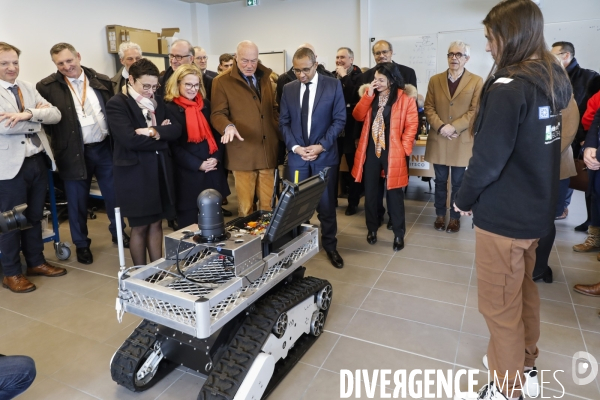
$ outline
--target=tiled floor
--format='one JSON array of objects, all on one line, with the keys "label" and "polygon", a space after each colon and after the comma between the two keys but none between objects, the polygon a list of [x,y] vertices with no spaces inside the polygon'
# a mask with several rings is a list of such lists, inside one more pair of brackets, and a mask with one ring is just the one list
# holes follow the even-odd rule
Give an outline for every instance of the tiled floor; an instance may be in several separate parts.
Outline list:
[{"label": "tiled floor", "polygon": [[[306,264],[308,274],[330,280],[334,289],[334,300],[323,335],[270,397],[275,400],[340,399],[340,370],[374,369],[407,370],[433,368],[438,369],[483,368],[481,358],[487,347],[488,330],[477,308],[477,291],[474,264],[474,235],[469,218],[463,218],[461,231],[456,235],[435,231],[432,226],[435,214],[428,185],[412,177],[406,200],[407,233],[405,249],[397,253],[392,252],[392,232],[381,228],[377,245],[367,245],[363,212],[351,217],[344,216],[346,200],[341,199],[338,211],[338,248],[346,263],[343,270],[333,269],[323,252]],[[30,354],[36,361],[39,376],[21,399],[195,399],[204,380],[185,368],[175,370],[148,391],[136,394],[116,385],[110,378],[109,363],[112,355],[141,319],[127,314],[119,325],[114,310],[118,266],[117,247],[111,243],[105,214],[100,213],[98,219],[89,222],[95,262],[88,266],[77,263],[74,254],[68,262],[57,262],[50,244],[45,248],[48,259],[68,268],[68,276],[53,279],[38,277],[31,278],[39,289],[29,294],[14,294],[4,289],[0,289],[0,354]],[[564,399],[586,398],[599,400],[600,392],[597,380],[586,386],[576,386],[571,378],[571,358],[576,351],[587,351],[600,360],[600,299],[580,295],[570,290],[575,283],[594,283],[600,281],[600,266],[595,253],[583,254],[572,253],[571,246],[584,240],[586,234],[573,231],[573,227],[584,220],[583,197],[575,192],[568,219],[557,222],[557,240],[550,259],[555,279],[553,284],[539,283],[542,319],[538,369],[555,371],[566,392]],[[544,397],[561,396],[561,388],[548,372]],[[68,225],[64,222],[60,231],[65,239],[69,238]],[[236,197],[231,195],[229,209],[236,210]],[[481,384],[486,376],[479,374]]]}]

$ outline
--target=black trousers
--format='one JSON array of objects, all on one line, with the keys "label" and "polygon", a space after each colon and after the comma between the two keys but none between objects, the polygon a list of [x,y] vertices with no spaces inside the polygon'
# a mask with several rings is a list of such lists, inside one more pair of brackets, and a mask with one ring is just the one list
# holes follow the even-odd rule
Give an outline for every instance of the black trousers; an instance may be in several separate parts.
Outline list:
[{"label": "black trousers", "polygon": [[[375,154],[375,147],[373,141],[369,139],[362,180],[365,188],[365,206],[366,224],[369,231],[374,232],[378,231],[380,218],[379,211],[379,193],[381,170],[385,171],[387,177],[388,165],[388,151],[383,149],[379,159]],[[406,229],[405,222],[404,193],[401,187],[396,189],[387,190],[387,202],[388,210],[392,223],[394,235],[397,237],[404,237]]]},{"label": "black trousers", "polygon": [[0,180],[0,211],[7,211],[18,205],[26,203],[28,206],[24,214],[32,228],[21,231],[18,230],[0,234],[0,247],[2,268],[4,276],[14,276],[22,273],[19,253],[22,251],[28,267],[35,267],[46,262],[43,252],[44,248],[41,225],[48,182],[48,169],[45,161],[46,153],[39,153],[34,156],[25,158],[21,169],[13,179],[7,180]]},{"label": "black trousers", "polygon": [[350,177],[350,181],[348,187],[348,204],[350,205],[359,206],[361,192],[364,190],[364,186],[362,182],[356,182],[354,178],[350,175],[354,164],[355,151],[351,153],[345,153],[346,161],[349,169]]}]

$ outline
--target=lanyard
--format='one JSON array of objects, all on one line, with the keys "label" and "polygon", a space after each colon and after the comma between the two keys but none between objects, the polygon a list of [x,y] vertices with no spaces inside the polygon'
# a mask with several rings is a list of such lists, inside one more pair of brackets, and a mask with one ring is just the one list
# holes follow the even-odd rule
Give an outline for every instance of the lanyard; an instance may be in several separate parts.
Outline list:
[{"label": "lanyard", "polygon": [[82,94],[82,98],[80,99],[78,94],[74,89],[71,83],[68,78],[64,75],[64,79],[68,85],[70,89],[75,95],[79,101],[82,109],[82,112],[84,116],[86,115],[84,105],[85,105],[87,88],[87,78],[85,74],[84,73],[83,89]]},{"label": "lanyard", "polygon": [[24,106],[25,106],[23,97],[21,89],[18,85],[17,88],[19,98],[21,105],[20,112],[23,112],[25,108]]}]

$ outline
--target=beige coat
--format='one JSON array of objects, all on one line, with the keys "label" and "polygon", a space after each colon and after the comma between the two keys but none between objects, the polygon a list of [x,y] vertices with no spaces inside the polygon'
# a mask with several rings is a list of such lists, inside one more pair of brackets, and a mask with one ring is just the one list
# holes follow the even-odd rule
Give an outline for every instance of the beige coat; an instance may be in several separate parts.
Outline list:
[{"label": "beige coat", "polygon": [[[425,160],[431,163],[452,166],[466,167],[472,155],[473,138],[469,131],[470,121],[476,110],[483,84],[482,78],[465,70],[458,87],[451,99],[448,86],[448,70],[436,75],[430,79],[424,107],[424,112],[430,125],[425,154]],[[443,124],[451,124],[460,137],[450,140],[439,134],[438,131]]]},{"label": "beige coat", "polygon": [[560,171],[560,180],[565,179],[577,175],[577,172],[575,166],[571,144],[573,142],[579,126],[579,111],[576,103],[573,97],[572,97],[567,108],[562,110],[561,135],[561,148]]},{"label": "beige coat", "polygon": [[270,78],[271,70],[259,64],[255,75],[260,77],[260,83],[261,99],[258,98],[245,80],[241,76],[238,68],[234,60],[233,68],[213,79],[211,99],[211,124],[222,136],[228,124],[234,124],[244,141],[234,138],[232,142],[225,145],[225,168],[234,171],[246,171],[276,168],[279,141],[278,118]]}]

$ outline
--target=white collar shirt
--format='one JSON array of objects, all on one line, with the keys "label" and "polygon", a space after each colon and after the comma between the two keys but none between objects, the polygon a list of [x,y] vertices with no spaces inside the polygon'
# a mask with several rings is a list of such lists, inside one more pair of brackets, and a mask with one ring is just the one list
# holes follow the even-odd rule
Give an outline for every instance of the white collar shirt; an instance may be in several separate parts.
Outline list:
[{"label": "white collar shirt", "polygon": [[[81,75],[77,78],[68,78],[74,90],[70,90],[75,106],[76,113],[81,124],[84,144],[88,144],[100,142],[104,140],[108,133],[107,123],[98,98],[94,90],[90,86],[89,79],[85,79],[87,89],[86,94],[85,105],[86,111],[83,110],[81,104],[81,94],[76,91],[79,85],[81,88],[81,93],[83,93],[84,72],[82,71]],[[88,124],[84,122],[89,117],[93,118],[93,124]],[[88,107],[91,106],[91,114]]]},{"label": "white collar shirt", "polygon": [[[311,84],[309,86],[309,104],[308,117],[307,126],[308,136],[310,138],[312,113],[314,104],[315,96],[317,90],[319,73],[315,73],[315,75],[311,81],[310,80]],[[306,90],[306,85],[301,82],[300,95],[300,104],[302,105],[303,96]]]}]

